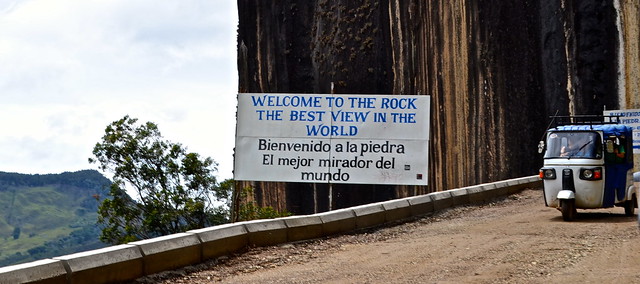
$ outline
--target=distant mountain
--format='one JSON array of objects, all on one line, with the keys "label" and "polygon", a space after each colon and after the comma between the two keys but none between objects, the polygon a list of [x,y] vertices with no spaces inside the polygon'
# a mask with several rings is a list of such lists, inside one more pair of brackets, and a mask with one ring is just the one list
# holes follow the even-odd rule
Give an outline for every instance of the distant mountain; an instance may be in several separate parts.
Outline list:
[{"label": "distant mountain", "polygon": [[13,173],[0,172],[0,266],[4,266],[21,263],[104,247],[108,245],[99,241],[100,230],[96,224],[97,216],[98,199],[107,196],[110,181],[96,170],[84,170],[76,172],[67,172],[60,174],[32,175]]}]

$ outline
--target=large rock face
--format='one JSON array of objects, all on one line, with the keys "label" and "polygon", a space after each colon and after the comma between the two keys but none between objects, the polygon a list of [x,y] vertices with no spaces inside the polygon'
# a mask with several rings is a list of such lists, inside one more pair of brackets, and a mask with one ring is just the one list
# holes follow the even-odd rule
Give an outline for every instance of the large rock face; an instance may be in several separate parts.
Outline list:
[{"label": "large rock face", "polygon": [[[618,72],[632,72],[618,66],[620,49],[636,58],[627,58],[626,68],[638,73],[638,1],[532,1],[528,0],[508,1],[491,0],[487,1],[373,1],[323,0],[301,1],[239,1],[239,30],[238,41],[239,91],[255,93],[330,93],[333,81],[334,93],[432,95],[429,187],[362,185],[334,185],[332,203],[329,208],[327,185],[244,182],[238,186],[254,186],[254,198],[260,204],[299,213],[307,213],[505,179],[535,174],[541,164],[541,156],[537,154],[537,145],[552,114],[600,114],[605,105],[608,110],[631,106],[636,99],[621,99],[628,89],[621,90]],[[618,33],[618,21],[625,27],[623,33]],[[617,19],[616,6],[624,16]]]}]

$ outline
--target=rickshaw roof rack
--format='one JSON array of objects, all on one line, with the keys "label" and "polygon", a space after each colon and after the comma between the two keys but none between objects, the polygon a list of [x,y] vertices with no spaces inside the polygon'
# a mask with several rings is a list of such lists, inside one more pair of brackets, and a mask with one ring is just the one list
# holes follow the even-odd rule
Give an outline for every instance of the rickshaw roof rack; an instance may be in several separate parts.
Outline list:
[{"label": "rickshaw roof rack", "polygon": [[554,125],[554,127],[568,125],[592,125],[615,124],[620,124],[620,116],[591,115],[574,115],[572,116],[550,116]]}]

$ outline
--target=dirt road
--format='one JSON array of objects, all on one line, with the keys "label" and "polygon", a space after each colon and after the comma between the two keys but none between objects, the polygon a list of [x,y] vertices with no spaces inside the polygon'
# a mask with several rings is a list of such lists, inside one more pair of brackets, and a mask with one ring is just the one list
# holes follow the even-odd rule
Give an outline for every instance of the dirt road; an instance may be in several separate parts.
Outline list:
[{"label": "dirt road", "polygon": [[197,266],[141,279],[137,282],[186,283],[209,283],[213,282],[236,283],[550,283],[640,283],[640,234],[636,217],[625,217],[622,208],[580,211],[575,222],[564,222],[559,211],[545,207],[540,189],[527,189],[516,195],[485,205],[454,208],[410,222],[388,227],[373,229],[352,234],[267,248],[255,248],[234,256],[225,257]]}]

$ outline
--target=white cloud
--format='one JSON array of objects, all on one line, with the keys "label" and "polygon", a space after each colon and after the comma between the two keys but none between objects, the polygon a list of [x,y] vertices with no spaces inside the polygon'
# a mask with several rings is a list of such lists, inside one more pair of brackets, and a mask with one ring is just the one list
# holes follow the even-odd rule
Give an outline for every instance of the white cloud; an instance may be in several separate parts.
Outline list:
[{"label": "white cloud", "polygon": [[51,173],[92,168],[87,162],[94,144],[98,141],[107,125],[127,114],[138,119],[157,123],[165,137],[205,156],[211,156],[220,163],[220,177],[231,178],[237,76],[235,47],[237,23],[236,1],[226,0],[136,1],[60,0],[0,1],[0,125],[0,171],[32,173]]}]

